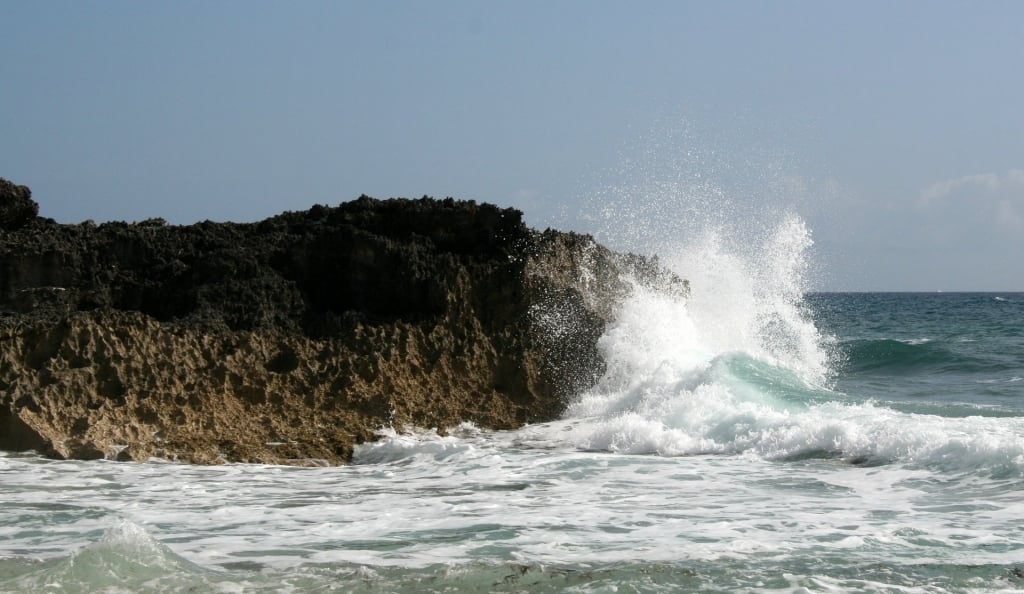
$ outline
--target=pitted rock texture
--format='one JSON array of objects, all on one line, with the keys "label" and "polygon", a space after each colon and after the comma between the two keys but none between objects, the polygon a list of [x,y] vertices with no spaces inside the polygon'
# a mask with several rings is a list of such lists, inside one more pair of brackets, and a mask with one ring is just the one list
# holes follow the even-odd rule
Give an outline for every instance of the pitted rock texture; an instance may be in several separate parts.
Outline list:
[{"label": "pitted rock texture", "polygon": [[684,293],[687,284],[648,259],[614,254],[584,235],[527,229],[519,211],[452,199],[380,200],[365,197],[334,207],[319,206],[250,224],[215,223],[171,227],[159,219],[134,223],[61,225],[40,217],[0,234],[0,450],[36,449],[61,458],[167,459],[195,463],[246,462],[331,465],[349,460],[355,445],[373,439],[382,427],[451,428],[467,420],[485,428],[509,429],[558,417],[571,396],[593,384],[605,368],[596,343],[634,279]]}]

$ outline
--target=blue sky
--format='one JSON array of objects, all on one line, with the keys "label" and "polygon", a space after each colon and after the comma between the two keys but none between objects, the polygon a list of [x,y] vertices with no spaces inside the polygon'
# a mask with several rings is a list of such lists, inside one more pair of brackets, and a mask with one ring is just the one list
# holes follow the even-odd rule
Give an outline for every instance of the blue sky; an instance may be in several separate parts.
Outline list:
[{"label": "blue sky", "polygon": [[[618,247],[644,249],[669,235],[692,233],[705,212],[750,219],[785,211],[799,212],[813,231],[816,288],[836,290],[1024,290],[1024,76],[1024,2],[684,2],[520,1],[512,2],[24,1],[0,0],[0,176],[31,187],[44,215],[66,222],[165,218],[177,224],[207,219],[249,221],[318,203],[335,204],[359,196],[452,196],[522,208],[530,225],[592,232]],[[654,221],[624,222],[625,212]]]}]

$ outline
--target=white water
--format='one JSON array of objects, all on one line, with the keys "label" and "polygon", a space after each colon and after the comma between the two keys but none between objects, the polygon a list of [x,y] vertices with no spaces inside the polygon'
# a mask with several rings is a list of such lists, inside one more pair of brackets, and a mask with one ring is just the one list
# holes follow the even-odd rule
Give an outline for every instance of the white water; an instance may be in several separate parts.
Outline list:
[{"label": "white water", "polygon": [[[829,460],[777,463],[753,455],[668,457],[600,454],[533,442],[517,433],[487,433],[465,428],[460,436],[393,435],[360,451],[360,465],[326,469],[238,466],[207,468],[98,462],[43,462],[36,459],[3,458],[4,529],[0,558],[57,560],[5,583],[0,562],[0,591],[41,591],[44,584],[63,583],[67,588],[47,591],[100,591],[99,586],[128,583],[127,591],[167,591],[168,582],[227,591],[318,591],[332,584],[342,592],[367,582],[382,590],[424,591],[421,582],[398,587],[410,573],[441,581],[426,589],[440,591],[453,572],[474,571],[477,563],[500,572],[483,578],[486,592],[516,564],[554,580],[555,572],[615,570],[611,575],[588,578],[581,591],[607,591],[609,584],[632,585],[655,566],[696,574],[701,589],[784,591],[877,591],[860,583],[871,568],[886,574],[885,583],[914,583],[922,565],[949,566],[950,574],[966,566],[1008,567],[1020,561],[1019,519],[1024,509],[1015,480],[942,477],[929,470],[890,465],[866,468]],[[999,568],[978,585],[981,590],[1014,586]],[[823,580],[833,580],[836,590],[819,587]],[[560,590],[557,579],[544,587]]]}]

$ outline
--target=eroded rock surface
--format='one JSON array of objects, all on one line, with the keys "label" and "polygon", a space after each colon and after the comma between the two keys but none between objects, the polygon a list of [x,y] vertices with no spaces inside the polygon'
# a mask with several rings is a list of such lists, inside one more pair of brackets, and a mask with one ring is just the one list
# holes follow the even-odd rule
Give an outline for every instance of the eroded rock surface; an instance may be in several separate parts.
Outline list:
[{"label": "eroded rock surface", "polygon": [[197,463],[234,461],[303,464],[340,464],[350,458],[354,445],[371,439],[382,426],[451,428],[466,420],[483,427],[508,429],[556,417],[573,394],[591,385],[604,369],[596,343],[633,276],[682,292],[686,283],[643,258],[617,255],[578,234],[528,230],[517,210],[454,200],[379,200],[364,197],[337,207],[317,206],[250,224],[218,223],[172,226],[160,220],[126,223],[63,225],[35,217],[0,233],[0,449],[38,449],[56,457],[146,460],[154,457]]}]

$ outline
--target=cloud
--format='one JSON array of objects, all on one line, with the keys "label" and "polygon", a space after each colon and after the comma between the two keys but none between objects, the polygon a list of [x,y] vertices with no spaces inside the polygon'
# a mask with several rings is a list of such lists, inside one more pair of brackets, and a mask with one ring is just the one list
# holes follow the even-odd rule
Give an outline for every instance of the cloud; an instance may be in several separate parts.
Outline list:
[{"label": "cloud", "polygon": [[998,174],[986,173],[966,176],[958,178],[940,181],[933,184],[922,191],[919,200],[919,205],[926,206],[937,200],[950,195],[963,188],[980,188],[990,190],[998,189],[1000,181]]},{"label": "cloud", "polygon": [[1007,229],[1014,231],[1024,231],[1024,219],[1021,215],[1018,208],[1008,200],[1000,200],[997,204],[996,210],[997,224]]},{"label": "cloud", "polygon": [[926,205],[934,201],[956,193],[961,190],[966,189],[984,190],[990,192],[997,192],[1004,189],[1015,189],[1024,191],[1024,170],[1018,169],[1012,169],[1004,175],[992,173],[975,174],[937,182],[924,189],[920,195],[919,204]]},{"label": "cloud", "polygon": [[1012,169],[1004,174],[986,173],[970,175],[939,181],[928,186],[921,191],[916,202],[918,208],[937,215],[951,215],[959,210],[970,209],[970,215],[985,217],[996,229],[1015,233],[1024,231],[1024,169]]}]

